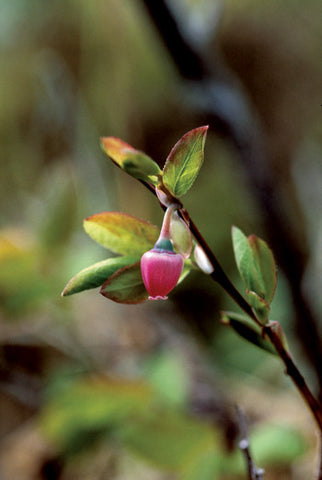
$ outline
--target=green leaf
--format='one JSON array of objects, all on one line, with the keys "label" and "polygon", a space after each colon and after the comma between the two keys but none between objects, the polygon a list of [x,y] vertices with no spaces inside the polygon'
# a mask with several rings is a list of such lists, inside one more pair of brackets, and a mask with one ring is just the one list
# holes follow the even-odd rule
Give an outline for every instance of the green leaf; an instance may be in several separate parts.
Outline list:
[{"label": "green leaf", "polygon": [[147,364],[147,376],[149,381],[153,386],[158,395],[164,402],[177,406],[184,406],[189,398],[189,382],[187,369],[183,359],[179,358],[177,353],[172,350],[168,350],[154,356]]},{"label": "green leaf", "polygon": [[153,247],[158,237],[159,232],[157,227],[143,220],[127,214],[116,212],[103,212],[84,219],[84,228],[87,234],[94,240],[106,248],[118,254],[125,255],[141,255]]},{"label": "green leaf", "polygon": [[149,417],[134,419],[124,425],[120,435],[124,445],[144,458],[163,469],[180,473],[187,467],[187,463],[199,456],[204,450],[212,446],[213,450],[220,449],[220,437],[219,433],[215,428],[210,426],[205,422],[201,422],[181,413],[177,410],[161,408],[150,413]]},{"label": "green leaf", "polygon": [[250,433],[250,440],[253,453],[257,463],[261,466],[272,465],[289,466],[292,461],[297,459],[304,454],[308,446],[304,437],[301,433],[290,426],[281,424],[266,424],[264,425],[260,425],[252,430]]},{"label": "green leaf", "polygon": [[162,172],[157,163],[144,153],[135,149],[130,145],[118,138],[114,137],[101,137],[101,146],[105,153],[111,158],[114,163],[135,178],[143,180],[156,185],[159,183],[158,176],[162,174]]},{"label": "green leaf", "polygon": [[268,323],[268,317],[270,309],[270,307],[268,303],[262,298],[254,292],[250,291],[247,291],[247,297],[250,304],[255,312],[257,317],[260,321],[263,325],[264,324]]},{"label": "green leaf", "polygon": [[95,376],[96,377],[77,380],[73,383],[70,382],[53,397],[49,401],[43,410],[40,419],[40,423],[45,434],[64,452],[76,451],[87,445],[87,437],[92,442],[102,431],[106,433],[126,422],[131,416],[145,413],[153,400],[153,393],[151,388],[142,382]]},{"label": "green leaf", "polygon": [[140,262],[123,267],[114,273],[102,286],[100,293],[107,298],[118,303],[133,304],[142,303],[148,299],[148,294],[143,283],[140,267]]},{"label": "green leaf", "polygon": [[[219,478],[223,478],[223,473],[225,462],[229,463],[228,475],[234,475],[236,468],[236,457],[228,456],[227,451],[223,451],[222,446],[216,445],[216,449],[212,444],[207,445],[203,445],[203,448],[197,456],[190,457],[183,469],[180,480],[218,480]],[[241,468],[239,472],[243,472]]]},{"label": "green leaf", "polygon": [[276,287],[277,279],[276,270],[276,266],[273,254],[267,243],[255,235],[248,236],[248,241],[251,248],[255,264],[260,271],[262,280],[264,286],[265,294],[264,299],[269,303],[272,301]]},{"label": "green leaf", "polygon": [[62,280],[60,275],[61,271],[57,273],[54,266],[55,261],[48,255],[48,251],[40,248],[29,231],[21,228],[5,228],[0,230],[0,287],[1,307],[8,313],[8,317],[16,315],[26,315],[26,312],[33,311],[46,299],[52,298],[60,287]]},{"label": "green leaf", "polygon": [[252,250],[250,246],[247,238],[243,232],[237,227],[232,227],[232,235],[234,252],[237,266],[243,281],[245,285],[248,290],[256,292],[258,295],[263,296],[264,294],[264,287],[261,280],[260,272],[255,268]]},{"label": "green leaf", "polygon": [[274,258],[272,252],[264,241],[254,235],[252,235],[247,238],[243,232],[237,227],[232,227],[232,233],[233,245],[236,262],[239,271],[247,290],[254,292],[269,304],[272,300],[276,285],[276,268]]},{"label": "green leaf", "polygon": [[190,189],[198,174],[203,161],[204,147],[208,126],[204,126],[192,130],[185,134],[176,144],[171,151],[166,161],[163,171],[163,184],[174,197],[179,197],[185,194]]},{"label": "green leaf", "polygon": [[164,404],[162,400],[150,386],[142,382],[96,376],[92,378],[77,379],[74,383],[68,382],[65,389],[60,389],[49,401],[42,411],[40,423],[44,432],[63,454],[79,451],[81,448],[88,447],[88,438],[91,444],[105,433],[105,438],[115,439],[116,443],[138,453],[144,458],[163,468],[180,472],[187,467],[187,461],[194,457],[198,458],[205,450],[221,450],[222,441],[218,430],[204,422],[189,417],[176,408],[172,408],[168,403]]},{"label": "green leaf", "polygon": [[132,264],[138,261],[138,257],[131,256],[110,258],[94,264],[84,269],[74,276],[67,284],[62,293],[62,296],[67,296],[89,289],[98,287],[104,283],[108,277],[109,277],[118,270],[126,265]]},{"label": "green leaf", "polygon": [[229,326],[240,336],[251,343],[268,352],[276,355],[275,349],[270,342],[262,337],[261,331],[260,327],[251,320],[246,316],[237,313],[225,311],[221,313],[221,322],[225,325]]}]

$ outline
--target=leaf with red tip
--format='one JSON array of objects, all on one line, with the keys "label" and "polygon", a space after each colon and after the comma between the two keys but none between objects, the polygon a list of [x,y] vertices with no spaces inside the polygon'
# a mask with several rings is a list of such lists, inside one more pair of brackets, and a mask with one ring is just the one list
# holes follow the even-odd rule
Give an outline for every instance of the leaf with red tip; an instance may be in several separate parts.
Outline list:
[{"label": "leaf with red tip", "polygon": [[116,212],[103,212],[84,219],[84,229],[89,236],[98,243],[108,249],[118,254],[125,255],[141,255],[146,251],[153,247],[158,237],[159,232],[158,228],[150,223],[128,214]]},{"label": "leaf with red tip", "polygon": [[162,172],[158,165],[149,156],[133,147],[117,137],[101,137],[101,146],[105,153],[111,158],[114,163],[135,178],[136,178],[146,181],[155,185],[159,182],[158,177]]},{"label": "leaf with red tip", "polygon": [[175,198],[183,195],[189,190],[196,178],[203,162],[204,148],[208,126],[203,126],[192,130],[185,134],[176,144],[171,151],[166,161],[163,171],[163,184]]},{"label": "leaf with red tip", "polygon": [[263,325],[267,324],[269,320],[268,317],[270,311],[270,307],[268,303],[262,298],[259,295],[252,291],[247,291],[247,296],[248,300],[254,311],[255,312],[258,319]]},{"label": "leaf with red tip", "polygon": [[123,267],[113,274],[102,286],[100,293],[107,298],[118,303],[131,304],[136,304],[144,302],[148,299],[148,294],[143,283],[140,266],[140,262]]}]

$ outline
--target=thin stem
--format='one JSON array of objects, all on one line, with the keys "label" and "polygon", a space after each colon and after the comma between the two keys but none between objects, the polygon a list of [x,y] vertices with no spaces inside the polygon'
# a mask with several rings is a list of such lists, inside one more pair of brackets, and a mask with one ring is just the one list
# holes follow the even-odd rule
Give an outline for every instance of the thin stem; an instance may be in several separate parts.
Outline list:
[{"label": "thin stem", "polygon": [[214,270],[210,275],[213,279],[215,281],[223,287],[224,289],[233,299],[240,307],[243,310],[260,326],[263,326],[258,320],[249,304],[233,285],[225,273],[219,262],[200,232],[190,217],[188,217],[188,213],[189,212],[185,211],[183,218],[189,218],[189,224],[191,232],[204,251],[214,269]]},{"label": "thin stem", "polygon": [[263,334],[266,335],[274,346],[278,354],[282,360],[286,368],[286,374],[291,377],[292,380],[301,394],[311,411],[318,425],[321,432],[322,432],[322,411],[321,406],[310,390],[304,378],[295,364],[290,354],[284,347],[278,335],[273,330],[270,325],[268,325],[263,327]]},{"label": "thin stem", "polygon": [[[232,284],[224,272],[218,261],[207,243],[191,219],[189,217],[190,230],[204,250],[209,260],[214,267],[214,271],[210,276],[220,284],[233,299],[263,330],[263,334],[266,334],[269,339],[274,346],[278,354],[286,367],[286,373],[293,381],[312,413],[319,427],[322,432],[322,410],[321,406],[310,390],[304,378],[295,364],[289,353],[284,347],[279,337],[272,329],[270,325],[263,327],[256,317],[251,307],[245,299],[240,294]],[[187,212],[184,213],[187,217]]]},{"label": "thin stem", "polygon": [[[215,52],[211,55],[211,66],[204,54],[206,49],[197,49],[192,40],[194,33],[189,27],[188,23],[176,16],[168,0],[142,0],[146,7],[157,29],[188,89],[192,89],[193,94],[187,98],[195,112],[202,115],[204,123],[215,125],[217,133],[229,141],[236,150],[250,184],[265,213],[264,219],[273,249],[277,256],[279,265],[284,271],[290,285],[296,314],[295,325],[306,354],[314,369],[322,391],[322,352],[318,327],[310,307],[300,287],[308,258],[308,254],[302,228],[300,237],[298,226],[300,220],[294,216],[293,221],[290,215],[289,206],[281,200],[284,198],[282,184],[271,168],[274,162],[264,139],[263,130],[257,119],[258,115],[240,87],[235,75]],[[225,99],[222,95],[223,88],[226,93]]]},{"label": "thin stem", "polygon": [[167,208],[164,216],[162,225],[160,233],[159,240],[162,239],[168,239],[170,236],[170,226],[172,215],[174,211],[174,210],[178,208],[178,206],[174,204],[173,204],[168,207]]},{"label": "thin stem", "polygon": [[290,376],[312,413],[319,427],[322,432],[322,410],[321,406],[310,390],[304,378],[295,364],[288,351],[287,352],[278,336],[269,325],[263,327],[256,317],[252,309],[248,303],[240,294],[232,284],[226,275],[209,246],[191,219],[189,218],[191,231],[204,250],[209,260],[214,267],[214,271],[210,276],[219,283],[240,307],[259,325],[263,328],[263,334],[266,334],[269,339],[274,346],[278,354],[286,367],[286,374]]},{"label": "thin stem", "polygon": [[[286,367],[285,373],[290,377],[306,403],[318,425],[320,433],[322,430],[322,406],[312,393],[307,384],[303,376],[295,364],[289,352],[284,347],[279,337],[269,325],[264,326],[260,323],[249,304],[233,285],[223,270],[219,262],[206,241],[190,217],[189,213],[182,207],[179,211],[181,218],[185,221],[194,237],[203,249],[215,271],[210,275],[212,279],[221,285],[224,289],[240,307],[258,325],[262,328],[263,334],[267,336]],[[155,194],[155,189],[150,185],[142,181],[142,182],[151,192]],[[163,209],[165,208],[162,204]]]},{"label": "thin stem", "polygon": [[246,462],[247,469],[248,473],[248,480],[263,480],[264,470],[260,468],[257,468],[252,458],[248,436],[248,429],[246,420],[245,415],[242,409],[237,405],[236,407],[238,422],[241,438],[239,442],[239,449],[243,452]]}]

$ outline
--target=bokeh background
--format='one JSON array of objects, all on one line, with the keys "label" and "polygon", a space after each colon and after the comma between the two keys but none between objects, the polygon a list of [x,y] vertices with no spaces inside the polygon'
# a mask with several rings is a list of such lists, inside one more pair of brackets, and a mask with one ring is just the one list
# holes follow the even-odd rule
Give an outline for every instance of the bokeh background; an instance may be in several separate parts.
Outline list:
[{"label": "bokeh background", "polygon": [[312,419],[277,359],[242,340],[219,322],[221,309],[237,309],[222,290],[201,273],[194,273],[173,292],[169,301],[132,306],[114,304],[91,290],[67,299],[59,296],[70,277],[85,267],[108,256],[108,252],[91,241],[82,230],[82,218],[106,210],[124,211],[161,225],[162,211],[148,191],[113,165],[100,150],[99,137],[115,135],[147,153],[162,165],[172,145],[188,130],[209,123],[204,165],[198,178],[183,202],[234,283],[241,287],[234,262],[230,234],[232,224],[268,240],[277,256],[278,286],[271,317],[282,323],[293,351],[314,393],[320,392],[319,333],[322,305],[321,292],[322,258],[321,184],[322,124],[321,4],[316,0],[239,1],[171,0],[168,4],[187,45],[207,67],[207,82],[190,72],[189,58],[181,71],[173,57],[175,42],[167,44],[158,32],[163,18],[152,18],[146,6],[154,2],[135,0],[51,0],[0,0],[0,346],[0,475],[3,480],[74,479],[229,479],[247,478],[242,456],[236,449],[236,402],[246,411],[255,462],[266,469],[265,479],[310,479],[317,467],[317,442]]}]

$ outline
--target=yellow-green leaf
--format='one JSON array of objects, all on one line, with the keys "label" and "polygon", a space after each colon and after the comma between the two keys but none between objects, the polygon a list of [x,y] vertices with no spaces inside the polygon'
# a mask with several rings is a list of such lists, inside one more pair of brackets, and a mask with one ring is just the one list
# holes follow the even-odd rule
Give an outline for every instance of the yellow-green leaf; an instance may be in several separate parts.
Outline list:
[{"label": "yellow-green leaf", "polygon": [[126,265],[132,264],[138,260],[138,257],[132,256],[121,256],[123,257],[110,258],[94,264],[84,269],[74,276],[67,284],[62,293],[62,296],[67,296],[89,289],[98,287],[104,283],[107,279],[109,277],[118,270]]},{"label": "yellow-green leaf", "polygon": [[92,443],[101,430],[106,432],[127,422],[132,415],[144,414],[153,400],[152,388],[142,382],[95,376],[76,380],[50,399],[41,414],[40,423],[45,434],[56,444],[59,449],[64,451],[77,450],[88,443],[88,437]]},{"label": "yellow-green leaf", "polygon": [[158,237],[158,228],[150,223],[128,214],[116,212],[103,212],[84,219],[84,228],[87,234],[94,240],[106,248],[118,254],[125,255],[141,255],[146,251],[153,247]]}]

